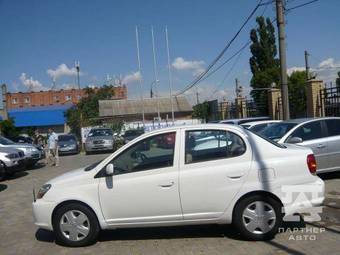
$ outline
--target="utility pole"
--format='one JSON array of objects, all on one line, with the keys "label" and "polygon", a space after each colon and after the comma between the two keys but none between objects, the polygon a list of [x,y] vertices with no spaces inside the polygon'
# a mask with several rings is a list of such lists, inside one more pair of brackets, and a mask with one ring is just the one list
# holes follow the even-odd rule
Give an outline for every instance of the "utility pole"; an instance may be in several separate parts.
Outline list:
[{"label": "utility pole", "polygon": [[196,103],[198,106],[199,102],[199,93],[197,87],[196,88]]},{"label": "utility pole", "polygon": [[285,34],[285,30],[284,11],[283,0],[276,0],[276,8],[277,22],[279,41],[279,52],[280,62],[281,84],[281,93],[282,97],[283,115],[283,119],[286,120],[290,119],[288,88],[287,67],[286,58]]},{"label": "utility pole", "polygon": [[157,86],[158,81],[157,68],[156,54],[155,43],[154,36],[154,32],[153,27],[151,27],[152,45],[153,51],[153,55],[154,71],[154,75],[155,81],[154,81],[156,86],[155,88],[157,104],[157,105],[158,123],[160,124],[161,117],[160,114],[159,95],[158,94],[158,84]]},{"label": "utility pole", "polygon": [[306,80],[307,82],[310,78],[309,72],[310,70],[308,58],[309,55],[306,49],[304,52],[305,57],[305,61],[306,75]]},{"label": "utility pole", "polygon": [[[140,85],[141,100],[142,108],[142,118],[143,128],[145,128],[145,120],[144,103],[143,90],[142,77],[140,77],[139,81]],[[141,75],[141,64],[140,57],[139,42],[139,38],[138,27],[136,25],[136,37],[137,55],[138,66],[139,74]]]},{"label": "utility pole", "polygon": [[172,113],[172,122],[174,126],[175,117],[174,119],[174,110],[173,101],[172,82],[172,74],[170,60],[169,42],[168,36],[168,32],[167,27],[165,28],[166,42],[167,51],[168,69],[169,80],[170,94],[171,111]]},{"label": "utility pole", "polygon": [[79,91],[80,89],[80,62],[79,61],[75,61],[75,65],[77,73],[77,84]]}]

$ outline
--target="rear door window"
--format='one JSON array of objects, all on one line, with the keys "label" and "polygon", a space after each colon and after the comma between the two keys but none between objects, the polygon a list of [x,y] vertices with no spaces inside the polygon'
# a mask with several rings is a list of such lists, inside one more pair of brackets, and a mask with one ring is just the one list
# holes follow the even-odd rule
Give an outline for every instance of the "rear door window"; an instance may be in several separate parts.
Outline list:
[{"label": "rear door window", "polygon": [[330,120],[326,120],[326,124],[327,128],[328,136],[336,136],[340,135],[340,119],[328,119]]}]

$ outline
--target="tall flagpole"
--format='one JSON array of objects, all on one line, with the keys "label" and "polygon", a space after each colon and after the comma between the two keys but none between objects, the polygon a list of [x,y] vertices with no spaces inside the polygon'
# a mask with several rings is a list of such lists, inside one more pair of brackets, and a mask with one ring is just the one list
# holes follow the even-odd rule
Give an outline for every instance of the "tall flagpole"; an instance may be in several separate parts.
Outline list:
[{"label": "tall flagpole", "polygon": [[137,52],[138,68],[140,76],[139,82],[140,86],[140,94],[142,106],[142,116],[143,128],[145,128],[145,116],[144,107],[143,90],[142,80],[141,69],[140,55],[139,44],[139,39],[138,28],[136,25],[136,38]]},{"label": "tall flagpole", "polygon": [[156,93],[157,107],[158,119],[158,123],[160,123],[160,111],[159,102],[158,87],[157,83],[159,82],[158,80],[157,69],[156,54],[155,43],[154,36],[154,32],[153,27],[151,27],[152,43],[153,53],[154,71],[154,78],[155,78],[154,82],[156,86]]},{"label": "tall flagpole", "polygon": [[166,40],[167,51],[168,65],[169,82],[170,92],[170,100],[171,104],[172,120],[173,126],[174,124],[174,120],[175,122],[174,115],[173,96],[172,87],[173,83],[172,79],[172,75],[170,61],[169,43],[168,36],[168,32],[167,27],[165,28]]}]

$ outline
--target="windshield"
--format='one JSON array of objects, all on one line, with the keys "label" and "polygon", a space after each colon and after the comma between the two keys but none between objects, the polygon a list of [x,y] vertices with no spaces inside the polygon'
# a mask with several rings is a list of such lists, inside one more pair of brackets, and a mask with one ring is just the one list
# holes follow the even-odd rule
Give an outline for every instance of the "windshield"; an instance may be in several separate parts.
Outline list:
[{"label": "windshield", "polygon": [[261,135],[266,137],[272,140],[278,140],[282,138],[287,132],[297,125],[297,123],[278,123],[270,125],[258,133],[262,134]]},{"label": "windshield", "polygon": [[15,143],[9,139],[8,139],[4,137],[0,137],[0,144],[5,145],[11,145]]},{"label": "windshield", "polygon": [[101,163],[104,159],[101,160],[90,165],[84,168],[86,169],[83,170],[87,171],[91,171],[92,170]]},{"label": "windshield", "polygon": [[111,129],[95,129],[91,130],[88,136],[90,137],[101,136],[113,136],[113,133]]},{"label": "windshield", "polygon": [[76,141],[75,137],[71,135],[59,135],[58,138],[58,140],[63,142],[68,141]]}]

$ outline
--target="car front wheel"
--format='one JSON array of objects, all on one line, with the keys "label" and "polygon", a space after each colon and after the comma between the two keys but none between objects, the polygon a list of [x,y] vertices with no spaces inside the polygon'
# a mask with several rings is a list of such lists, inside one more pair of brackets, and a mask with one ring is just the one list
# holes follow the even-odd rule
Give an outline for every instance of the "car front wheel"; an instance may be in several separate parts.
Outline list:
[{"label": "car front wheel", "polygon": [[95,242],[97,239],[100,229],[97,218],[93,211],[86,206],[81,204],[75,203],[70,203],[58,208],[53,218],[53,227],[56,235],[56,239],[60,244],[72,247],[77,247],[89,245]]},{"label": "car front wheel", "polygon": [[261,195],[256,195],[247,197],[239,202],[236,206],[234,210],[233,223],[240,233],[245,239],[258,241],[263,240],[268,240],[273,238],[277,232],[282,223],[283,215],[281,211],[282,206],[278,201],[270,197]]}]

